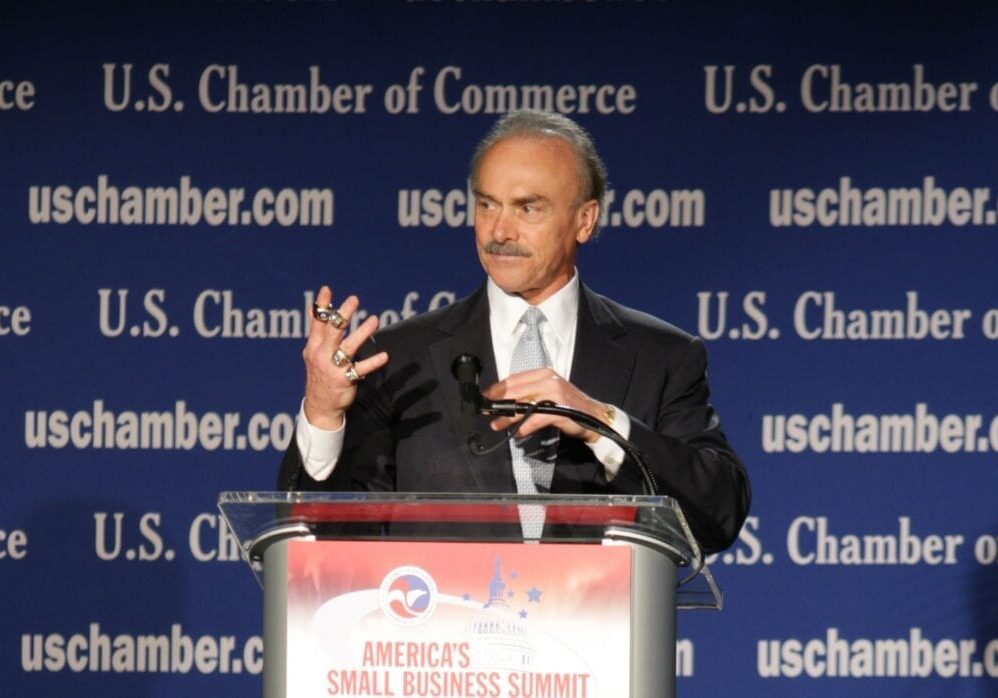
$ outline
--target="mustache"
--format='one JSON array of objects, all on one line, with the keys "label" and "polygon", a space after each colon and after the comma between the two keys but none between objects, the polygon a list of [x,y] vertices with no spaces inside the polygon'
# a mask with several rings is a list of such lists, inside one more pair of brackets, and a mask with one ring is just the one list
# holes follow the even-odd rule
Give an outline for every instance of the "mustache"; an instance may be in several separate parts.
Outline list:
[{"label": "mustache", "polygon": [[502,243],[495,241],[489,241],[483,248],[486,253],[490,254],[511,256],[530,257],[532,251],[513,242],[508,242]]}]

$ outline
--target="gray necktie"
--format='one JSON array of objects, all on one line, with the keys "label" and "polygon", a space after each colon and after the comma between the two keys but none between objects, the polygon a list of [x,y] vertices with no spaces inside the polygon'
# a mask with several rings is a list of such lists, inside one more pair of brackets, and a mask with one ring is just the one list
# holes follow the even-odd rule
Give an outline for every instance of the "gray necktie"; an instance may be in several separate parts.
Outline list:
[{"label": "gray necktie", "polygon": [[[553,476],[558,439],[557,429],[549,428],[510,443],[513,468],[518,494],[533,494],[549,492]],[[545,320],[543,312],[531,305],[519,321],[526,326],[513,352],[510,365],[510,374],[551,366],[551,362],[544,347],[540,332],[540,323]],[[520,506],[522,531],[526,538],[539,538],[543,527],[544,509],[538,506]]]}]

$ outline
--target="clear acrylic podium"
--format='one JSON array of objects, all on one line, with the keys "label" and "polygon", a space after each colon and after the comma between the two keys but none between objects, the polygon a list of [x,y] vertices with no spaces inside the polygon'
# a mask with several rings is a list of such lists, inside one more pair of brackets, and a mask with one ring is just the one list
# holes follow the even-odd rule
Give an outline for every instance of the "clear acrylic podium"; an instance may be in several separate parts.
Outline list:
[{"label": "clear acrylic podium", "polygon": [[[722,597],[676,502],[665,496],[510,495],[270,492],[223,492],[218,506],[264,590],[264,695],[268,698],[304,695],[382,696],[391,695],[459,695],[457,683],[471,695],[582,695],[615,698],[669,698],[675,695],[675,609],[721,609]],[[524,506],[544,508],[545,524],[540,541],[522,539],[519,513]],[[491,572],[487,585],[469,582],[476,568]],[[583,599],[579,610],[567,610],[568,597]],[[457,630],[431,630],[431,622],[451,624]],[[303,668],[306,654],[324,671]],[[455,649],[449,660],[437,655],[440,647]],[[336,578],[333,582],[320,579],[320,569]],[[549,626],[532,626],[536,618],[547,619]],[[388,655],[386,647],[410,654]],[[604,643],[592,656],[590,645]]]}]

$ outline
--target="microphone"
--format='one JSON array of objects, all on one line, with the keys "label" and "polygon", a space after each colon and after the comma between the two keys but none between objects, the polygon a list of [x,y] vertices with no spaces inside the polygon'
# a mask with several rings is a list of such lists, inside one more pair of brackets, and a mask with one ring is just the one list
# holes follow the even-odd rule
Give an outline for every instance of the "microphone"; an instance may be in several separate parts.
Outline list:
[{"label": "microphone", "polygon": [[459,393],[461,400],[461,409],[468,432],[466,440],[466,444],[473,455],[481,456],[496,450],[512,437],[512,433],[498,444],[488,448],[483,446],[477,433],[474,429],[473,418],[478,415],[487,414],[491,401],[487,400],[481,393],[478,382],[482,366],[480,359],[473,353],[463,352],[458,354],[451,364],[452,373],[459,383]]},{"label": "microphone", "polygon": [[[468,432],[466,440],[467,447],[473,455],[480,456],[496,451],[513,438],[515,430],[510,430],[505,438],[490,447],[485,447],[474,428],[473,417],[481,415],[491,415],[504,414],[491,409],[494,403],[481,394],[478,382],[482,364],[477,355],[466,352],[458,354],[451,364],[452,373],[459,383],[459,392],[461,399],[461,409]],[[515,401],[501,401],[513,405]],[[514,412],[509,412],[507,416],[513,416]]]},{"label": "microphone", "polygon": [[467,418],[479,414],[484,399],[479,389],[478,378],[482,368],[481,360],[475,355],[467,352],[458,355],[452,363],[452,373],[458,381],[462,405],[462,412]]}]

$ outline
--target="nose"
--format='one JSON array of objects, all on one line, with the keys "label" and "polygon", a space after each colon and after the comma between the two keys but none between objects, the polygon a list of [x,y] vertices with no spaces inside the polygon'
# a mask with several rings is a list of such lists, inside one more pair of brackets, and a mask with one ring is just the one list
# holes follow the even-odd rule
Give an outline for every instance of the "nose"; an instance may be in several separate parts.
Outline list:
[{"label": "nose", "polygon": [[509,240],[515,240],[517,236],[515,222],[505,206],[497,206],[495,210],[491,213],[489,222],[490,230],[490,237],[495,241],[500,243]]}]

